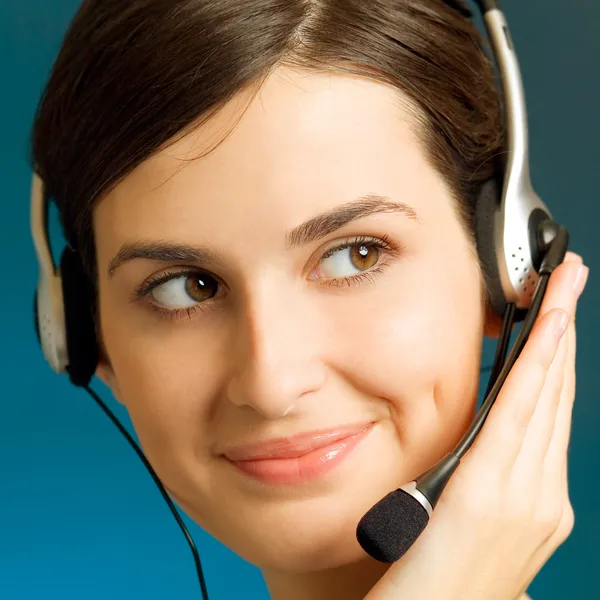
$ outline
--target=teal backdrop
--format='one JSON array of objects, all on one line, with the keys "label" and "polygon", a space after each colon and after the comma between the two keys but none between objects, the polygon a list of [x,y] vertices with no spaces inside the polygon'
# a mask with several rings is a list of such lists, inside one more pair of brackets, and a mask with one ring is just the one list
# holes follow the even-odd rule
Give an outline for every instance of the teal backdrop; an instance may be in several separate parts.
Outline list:
[{"label": "teal backdrop", "polygon": [[[200,598],[193,562],[187,546],[149,476],[119,433],[84,392],[72,388],[65,378],[54,375],[40,354],[32,325],[32,297],[38,272],[29,235],[29,192],[28,135],[35,106],[65,30],[78,5],[78,0],[0,0],[0,245],[2,264],[0,287],[0,600],[55,599],[67,600]],[[600,515],[597,507],[600,496],[600,411],[598,373],[600,274],[600,197],[597,186],[600,132],[600,3],[595,0],[504,0],[503,4],[520,57],[529,107],[533,180],[538,191],[560,222],[572,231],[572,248],[583,255],[592,272],[578,312],[578,384],[570,457],[570,489],[577,520],[574,532],[537,577],[529,590],[535,600],[600,599],[599,566]],[[187,520],[201,553],[212,600],[268,598],[261,574]],[[131,424],[124,410],[109,398],[108,391],[98,383],[94,384],[131,431]],[[57,248],[61,242],[55,218],[52,231]],[[494,348],[486,341],[485,354],[488,362]]]}]

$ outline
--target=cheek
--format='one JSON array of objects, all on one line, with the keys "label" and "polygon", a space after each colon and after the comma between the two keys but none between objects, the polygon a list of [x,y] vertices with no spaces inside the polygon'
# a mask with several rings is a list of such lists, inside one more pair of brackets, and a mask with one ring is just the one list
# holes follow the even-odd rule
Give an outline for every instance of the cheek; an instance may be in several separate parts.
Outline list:
[{"label": "cheek", "polygon": [[345,302],[343,309],[330,310],[339,342],[332,351],[331,360],[353,385],[369,397],[384,400],[404,451],[436,452],[459,440],[471,420],[477,397],[483,324],[483,309],[481,301],[478,270],[474,267],[463,271],[446,272],[442,269],[424,268],[416,263],[401,265],[397,272],[377,283],[377,292]]},{"label": "cheek", "polygon": [[195,452],[204,452],[210,438],[207,434],[219,388],[218,371],[224,365],[218,364],[219,350],[206,346],[206,338],[187,328],[187,332],[169,330],[170,326],[136,329],[107,304],[102,329],[105,342],[118,383],[118,398],[126,407],[145,453],[167,487],[179,487],[191,470],[201,477],[195,464]]}]

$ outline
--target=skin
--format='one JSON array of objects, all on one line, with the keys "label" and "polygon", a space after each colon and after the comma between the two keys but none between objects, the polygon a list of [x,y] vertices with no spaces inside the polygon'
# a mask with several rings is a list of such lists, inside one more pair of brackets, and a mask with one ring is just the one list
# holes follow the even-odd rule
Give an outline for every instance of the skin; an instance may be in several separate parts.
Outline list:
[{"label": "skin", "polygon": [[[282,67],[272,73],[256,96],[243,92],[214,117],[139,166],[97,204],[93,215],[99,274],[99,300],[102,336],[108,358],[99,365],[98,374],[127,408],[145,452],[169,492],[195,521],[243,558],[261,568],[273,599],[363,598],[387,569],[366,556],[355,539],[356,525],[364,513],[383,496],[427,469],[456,445],[472,418],[477,396],[482,335],[494,333],[498,320],[487,317],[477,257],[457,214],[449,188],[428,161],[415,135],[413,112],[395,89],[363,78],[309,73]],[[235,445],[374,420],[372,432],[340,467],[322,479],[300,486],[268,486],[243,476],[218,454]],[[134,291],[149,278],[199,267],[225,283],[218,295],[191,314],[168,319],[151,310],[152,297],[132,302]],[[285,234],[299,224],[367,194],[378,194],[413,208],[416,219],[398,211],[379,212],[355,221],[307,245],[289,248]],[[109,276],[109,264],[125,243],[134,240],[170,242],[205,248],[218,257],[218,262],[136,259],[124,263]],[[355,237],[386,238],[396,251],[378,254],[386,268],[357,284],[345,285],[342,278],[358,273],[348,249],[339,251],[340,264],[321,257],[335,244]],[[228,132],[229,136],[212,152],[197,160]]]}]

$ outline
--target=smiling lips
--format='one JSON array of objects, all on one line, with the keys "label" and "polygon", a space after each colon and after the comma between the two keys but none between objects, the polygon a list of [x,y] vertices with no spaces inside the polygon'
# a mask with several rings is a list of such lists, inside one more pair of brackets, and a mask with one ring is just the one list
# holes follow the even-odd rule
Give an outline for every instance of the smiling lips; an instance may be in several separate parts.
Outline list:
[{"label": "smiling lips", "polygon": [[264,443],[234,448],[224,453],[225,458],[238,469],[244,473],[265,483],[276,485],[292,485],[304,483],[322,477],[343,462],[372,429],[373,422],[340,427],[332,430],[308,433],[274,440]]}]

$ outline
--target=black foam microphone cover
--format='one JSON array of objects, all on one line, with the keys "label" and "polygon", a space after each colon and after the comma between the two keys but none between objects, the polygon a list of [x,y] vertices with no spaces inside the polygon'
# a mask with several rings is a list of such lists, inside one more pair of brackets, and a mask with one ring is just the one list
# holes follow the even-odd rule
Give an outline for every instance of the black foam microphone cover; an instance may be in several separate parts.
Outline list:
[{"label": "black foam microphone cover", "polygon": [[429,519],[426,509],[411,495],[400,488],[388,494],[365,514],[359,523],[357,529],[357,539],[364,550],[376,560],[386,563],[391,563],[400,559],[413,544],[425,528]]}]

